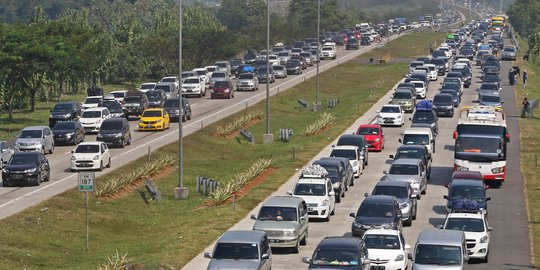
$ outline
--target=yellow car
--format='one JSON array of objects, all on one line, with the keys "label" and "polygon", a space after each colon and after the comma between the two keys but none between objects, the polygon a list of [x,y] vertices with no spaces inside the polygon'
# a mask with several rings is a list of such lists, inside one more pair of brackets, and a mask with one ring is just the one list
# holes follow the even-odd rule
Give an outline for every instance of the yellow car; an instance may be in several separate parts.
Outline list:
[{"label": "yellow car", "polygon": [[140,119],[138,125],[140,131],[155,130],[164,130],[170,128],[170,118],[168,114],[164,109],[160,108],[150,108],[152,109],[147,109],[141,114]]}]

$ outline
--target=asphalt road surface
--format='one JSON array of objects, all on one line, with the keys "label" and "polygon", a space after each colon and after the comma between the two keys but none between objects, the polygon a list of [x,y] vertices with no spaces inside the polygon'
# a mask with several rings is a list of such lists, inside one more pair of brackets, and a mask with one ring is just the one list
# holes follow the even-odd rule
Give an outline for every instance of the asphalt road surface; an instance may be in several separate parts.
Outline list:
[{"label": "asphalt road surface", "polygon": [[[530,243],[522,177],[519,164],[520,157],[519,130],[513,89],[505,79],[512,62],[503,62],[501,70],[504,106],[507,116],[507,123],[512,139],[508,146],[507,179],[500,189],[489,189],[488,194],[492,199],[489,203],[489,224],[495,230],[491,233],[489,263],[473,262],[465,265],[465,269],[532,269]],[[380,153],[369,153],[369,165],[353,187],[349,188],[345,198],[336,206],[336,214],[327,222],[310,220],[308,244],[300,247],[300,254],[290,254],[288,250],[273,249],[273,258],[272,269],[306,269],[307,265],[300,261],[303,256],[311,256],[316,246],[324,237],[350,235],[352,219],[348,215],[357,210],[364,197],[364,192],[371,192],[374,185],[383,176],[382,171],[388,169],[391,162],[387,155],[394,154],[399,145],[398,138],[405,128],[410,127],[410,114],[406,114],[407,121],[403,128],[385,127],[386,148]],[[418,216],[411,227],[404,227],[404,234],[407,243],[413,247],[421,230],[436,227],[443,224],[445,217],[445,201],[442,196],[448,194],[444,185],[449,182],[453,169],[453,154],[454,142],[452,134],[456,127],[458,114],[452,118],[439,118],[439,134],[436,141],[436,151],[433,162],[431,178],[428,182],[427,194],[418,201]],[[376,110],[391,100],[390,92],[380,100],[365,114],[356,121],[344,134],[349,134],[355,131],[360,124],[369,123],[376,115]],[[472,86],[464,90],[460,107],[474,105],[473,100],[477,100],[477,89],[479,85],[479,68],[475,66]],[[188,270],[206,269],[208,262],[201,253],[182,269]],[[293,177],[270,196],[285,195],[287,191],[292,189],[299,176],[299,171]],[[251,230],[254,223],[247,216],[230,230]],[[440,87],[442,76],[430,83],[427,98],[431,99]],[[323,149],[313,160],[329,155],[333,142]],[[203,251],[212,252],[213,244]],[[260,205],[250,213],[257,214]]]}]

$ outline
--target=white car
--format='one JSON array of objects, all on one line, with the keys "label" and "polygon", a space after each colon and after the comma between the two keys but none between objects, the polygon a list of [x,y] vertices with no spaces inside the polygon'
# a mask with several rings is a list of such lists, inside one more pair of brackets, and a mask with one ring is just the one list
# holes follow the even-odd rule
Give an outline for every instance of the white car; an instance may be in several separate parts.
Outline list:
[{"label": "white car", "polygon": [[91,108],[95,108],[99,106],[103,100],[103,96],[88,96],[85,100],[82,105],[82,110],[85,110]]},{"label": "white car", "polygon": [[361,157],[360,151],[357,146],[342,145],[340,146],[335,146],[330,154],[330,157],[343,157],[348,159],[353,169],[354,173],[354,177],[357,178],[363,173],[364,167],[363,157]]},{"label": "white car", "polygon": [[182,84],[182,95],[196,95],[200,97],[205,96],[206,94],[206,88],[205,83],[201,77],[187,77],[189,78],[185,78]]},{"label": "white car", "polygon": [[105,107],[99,107],[95,108],[88,109],[84,111],[79,119],[79,121],[84,128],[86,133],[93,132],[99,132],[101,124],[104,120],[111,117],[109,110]]},{"label": "white car", "polygon": [[70,167],[71,171],[88,170],[103,170],[104,167],[111,167],[111,160],[110,151],[105,142],[83,142],[78,145],[76,149],[72,151],[71,163]]},{"label": "white car", "polygon": [[323,46],[320,52],[320,54],[319,58],[322,59],[336,59],[336,51],[335,47],[331,46]]},{"label": "white car", "polygon": [[436,65],[432,64],[425,64],[424,66],[428,67],[429,69],[428,74],[428,78],[432,81],[433,81],[437,80],[438,76],[438,71]]},{"label": "white car", "polygon": [[163,77],[160,82],[163,83],[174,83],[175,87],[175,89],[178,89],[179,87],[179,81],[178,77],[174,76],[170,76],[166,77]]},{"label": "white car", "polygon": [[197,69],[193,69],[193,73],[194,71],[198,76],[204,83],[206,87],[209,87],[209,78],[210,78],[207,73],[207,70],[204,68],[195,68]]},{"label": "white car", "polygon": [[404,112],[400,105],[385,105],[380,109],[382,110],[377,110],[378,116],[377,114],[376,123],[382,126],[385,125],[403,126],[405,121]]},{"label": "white car", "polygon": [[324,168],[318,165],[312,165],[303,170],[302,175],[296,184],[293,191],[286,192],[290,195],[301,198],[306,202],[308,209],[308,216],[312,218],[319,218],[329,220],[330,216],[334,214],[335,208],[335,194],[330,179],[326,177],[328,173]]},{"label": "white car", "polygon": [[280,61],[279,60],[277,55],[272,54],[268,56],[268,61],[269,61],[271,65],[278,65]]},{"label": "white car", "polygon": [[127,96],[128,90],[120,90],[116,91],[113,91],[109,93],[114,96],[114,100],[118,101],[121,104],[125,103],[124,102],[124,98]]},{"label": "white car", "polygon": [[143,83],[139,86],[138,90],[144,93],[145,93],[150,90],[154,89],[156,87],[157,83],[153,82],[149,82],[151,83]]},{"label": "white car", "polygon": [[464,212],[452,212],[447,215],[443,228],[443,229],[454,230],[459,230],[464,232],[467,240],[467,249],[469,253],[469,258],[482,260],[486,263],[488,261],[489,247],[490,233],[492,230],[489,226],[485,213],[482,209],[478,211]]},{"label": "white car", "polygon": [[213,73],[214,72],[219,70],[219,67],[215,65],[213,65],[204,67],[206,70],[208,79],[209,78],[211,78]]},{"label": "white car", "polygon": [[408,259],[410,246],[405,244],[405,240],[402,234],[399,230],[381,229],[369,229],[364,234],[362,238],[368,250],[369,258],[371,262],[371,269],[400,270],[410,269],[410,263]]},{"label": "white car", "polygon": [[414,84],[415,90],[416,90],[416,94],[418,98],[422,98],[422,99],[426,98],[426,94],[427,90],[425,85],[423,81],[410,81],[410,83]]}]

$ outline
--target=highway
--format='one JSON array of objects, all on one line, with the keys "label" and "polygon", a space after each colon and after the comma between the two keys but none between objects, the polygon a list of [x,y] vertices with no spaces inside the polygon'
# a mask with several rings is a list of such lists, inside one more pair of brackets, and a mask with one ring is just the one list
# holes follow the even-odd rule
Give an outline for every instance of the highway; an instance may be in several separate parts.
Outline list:
[{"label": "highway", "polygon": [[[55,153],[46,156],[50,163],[51,169],[51,182],[44,182],[38,187],[31,186],[19,187],[0,187],[0,219],[7,217],[39,203],[53,196],[75,187],[77,183],[77,174],[69,171],[71,152],[75,146],[55,146]],[[184,123],[183,128],[184,136],[188,136],[201,128],[242,110],[265,99],[266,95],[266,84],[261,84],[259,90],[254,92],[236,92],[234,99],[211,100],[209,92],[205,98],[190,98],[192,109],[192,120]],[[130,123],[133,140],[132,144],[123,149],[111,148],[112,164],[112,169],[117,168],[148,154],[149,146],[151,151],[178,140],[178,124],[172,122],[170,130],[159,132],[138,132],[137,127],[137,122],[132,117]],[[290,75],[285,79],[281,79],[270,85],[270,95],[274,95],[316,75],[316,68],[313,66],[303,71],[303,75]],[[339,46],[336,60],[322,60],[320,64],[320,73],[324,71],[358,56],[359,55],[376,47],[375,43],[369,46],[362,46],[360,50],[347,50]],[[96,135],[86,135],[86,141],[95,141]],[[96,172],[96,178],[112,170],[106,169],[102,172]],[[399,36],[395,35],[389,38],[383,38],[383,44]],[[254,138],[258,140],[262,138]]]},{"label": "highway", "polygon": [[[503,91],[504,106],[507,116],[507,123],[512,139],[508,146],[507,180],[500,189],[488,189],[488,196],[492,199],[489,203],[489,223],[493,230],[491,235],[489,263],[473,262],[465,265],[465,269],[532,269],[530,243],[526,208],[523,190],[523,180],[519,166],[520,154],[518,116],[513,90],[505,79],[512,62],[502,62],[501,74]],[[327,222],[310,220],[308,244],[300,247],[300,254],[290,254],[288,250],[273,249],[272,269],[306,269],[307,265],[300,261],[303,256],[311,256],[318,243],[326,236],[349,236],[353,219],[348,214],[355,212],[364,198],[363,194],[371,191],[376,182],[383,176],[382,171],[388,169],[391,162],[387,155],[394,154],[399,145],[398,138],[405,128],[410,127],[410,120],[402,128],[385,127],[385,149],[379,153],[369,153],[369,165],[353,187],[349,188],[345,198],[336,207],[336,214]],[[453,154],[454,142],[451,135],[457,124],[457,114],[452,118],[439,118],[439,133],[437,137],[431,178],[428,182],[427,194],[418,201],[418,216],[411,227],[404,227],[404,235],[407,243],[413,247],[421,230],[428,228],[435,228],[443,223],[445,218],[445,201],[442,196],[448,194],[444,185],[449,182],[453,169]],[[375,117],[377,109],[391,100],[391,90],[366,113],[355,122],[344,134],[349,134],[355,131],[360,124],[368,123]],[[472,105],[477,96],[475,89],[479,86],[479,68],[475,66],[472,86],[464,90],[460,107]],[[208,262],[201,253],[182,269],[186,270],[206,269]],[[299,176],[298,172],[270,196],[279,196],[286,195],[286,191],[291,190]],[[230,230],[251,230],[254,223],[248,215]],[[429,84],[428,100],[435,95],[442,81],[442,76]],[[329,154],[334,140],[315,157],[313,161]],[[214,245],[210,245],[203,252],[211,252]],[[260,205],[250,213],[257,214]],[[413,115],[407,114],[407,119]]]}]

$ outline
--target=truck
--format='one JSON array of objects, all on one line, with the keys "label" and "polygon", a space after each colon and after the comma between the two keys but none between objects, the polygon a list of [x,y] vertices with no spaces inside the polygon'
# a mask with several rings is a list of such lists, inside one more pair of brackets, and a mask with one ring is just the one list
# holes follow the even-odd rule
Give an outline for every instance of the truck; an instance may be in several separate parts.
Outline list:
[{"label": "truck", "polygon": [[453,134],[453,139],[455,140],[454,157],[454,171],[479,171],[482,175],[484,180],[492,182],[490,186],[500,186],[505,179],[507,152],[507,144],[510,140],[510,135],[507,130],[505,113],[502,108],[490,106],[467,106],[461,109],[457,127]]}]

